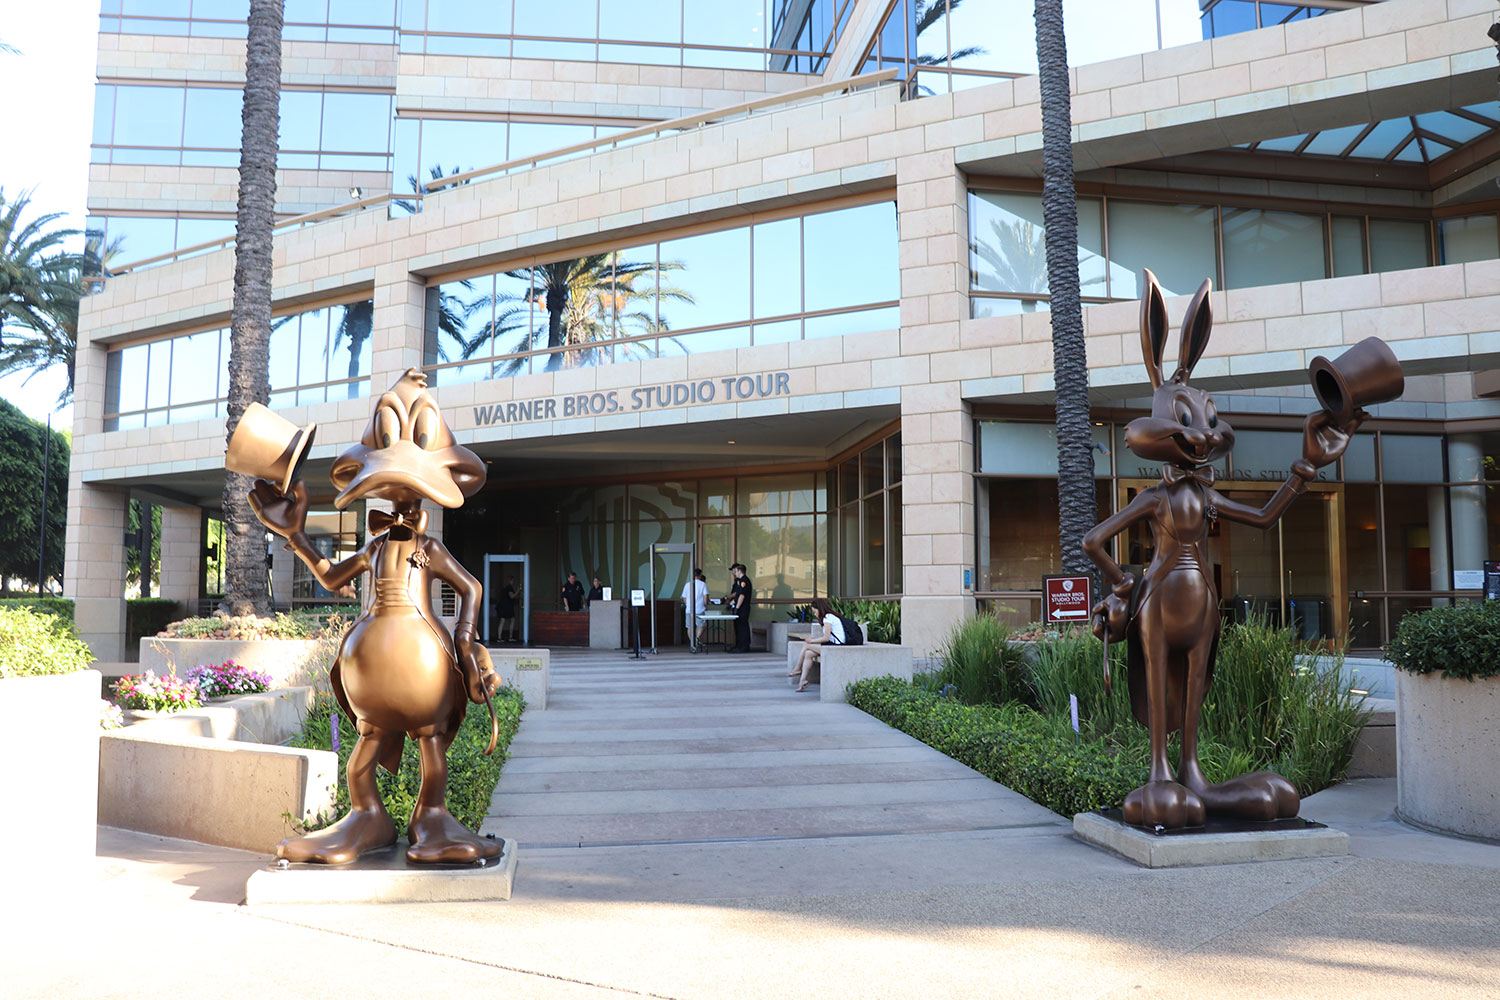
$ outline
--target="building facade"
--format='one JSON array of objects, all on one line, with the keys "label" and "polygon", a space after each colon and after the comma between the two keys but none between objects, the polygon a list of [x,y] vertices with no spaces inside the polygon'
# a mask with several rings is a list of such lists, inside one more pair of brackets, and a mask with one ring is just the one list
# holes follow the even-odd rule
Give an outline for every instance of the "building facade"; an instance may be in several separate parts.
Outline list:
[{"label": "building facade", "polygon": [[[990,0],[557,1],[540,7],[502,2],[287,0],[270,404],[294,422],[320,424],[307,477],[315,499],[309,528],[331,555],[362,544],[362,511],[333,512],[326,473],[335,454],[361,434],[375,397],[408,368],[422,368],[459,439],[489,463],[488,488],[435,522],[450,548],[481,578],[525,572],[531,610],[552,610],[566,572],[675,599],[690,567],[650,553],[653,543],[693,543],[714,592],[728,591],[728,564],[746,563],[765,619],[822,595],[900,599],[905,642],[930,653],[955,622],[987,606],[1018,622],[1038,618],[1041,578],[1058,567],[1052,359],[1040,199],[1040,118],[1031,5]],[[1124,448],[1123,425],[1150,405],[1137,331],[1141,271],[1149,266],[1167,290],[1174,324],[1202,278],[1214,279],[1215,334],[1195,376],[1240,434],[1220,488],[1250,501],[1276,487],[1299,452],[1309,361],[1376,334],[1389,341],[1409,373],[1405,398],[1381,407],[1344,458],[1268,533],[1226,525],[1208,546],[1229,614],[1266,614],[1316,636],[1378,646],[1407,610],[1475,595],[1473,572],[1500,553],[1500,138],[1489,0],[1326,0],[1300,5],[1243,0],[1068,2],[1082,278],[1101,512],[1116,508],[1159,476]],[[80,628],[103,660],[123,656],[127,505],[134,499],[163,507],[160,594],[197,605],[216,592],[244,3],[231,0],[106,0],[102,9],[89,226],[120,247],[81,315],[66,581]],[[270,571],[278,604],[334,601],[277,548]],[[1149,561],[1149,535],[1121,537],[1121,562]]]}]

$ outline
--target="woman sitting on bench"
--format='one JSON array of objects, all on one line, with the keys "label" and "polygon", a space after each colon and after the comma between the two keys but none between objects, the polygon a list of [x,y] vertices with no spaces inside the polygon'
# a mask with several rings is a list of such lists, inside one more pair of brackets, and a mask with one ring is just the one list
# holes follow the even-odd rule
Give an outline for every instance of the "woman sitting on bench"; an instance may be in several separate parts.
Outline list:
[{"label": "woman sitting on bench", "polygon": [[800,676],[796,692],[805,691],[819,662],[821,644],[843,645],[847,642],[841,619],[833,612],[830,602],[823,598],[815,598],[810,604],[816,617],[822,624],[822,637],[806,639],[796,668],[788,672],[787,676]]}]

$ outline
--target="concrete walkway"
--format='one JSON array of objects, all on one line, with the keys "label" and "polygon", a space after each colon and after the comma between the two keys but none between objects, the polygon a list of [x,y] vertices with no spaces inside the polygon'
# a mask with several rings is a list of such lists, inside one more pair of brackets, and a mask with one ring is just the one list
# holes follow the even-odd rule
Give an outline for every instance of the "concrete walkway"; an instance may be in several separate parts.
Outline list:
[{"label": "concrete walkway", "polygon": [[423,992],[539,997],[1069,997],[1500,997],[1500,848],[1421,833],[1393,822],[1393,781],[1350,782],[1308,800],[1303,813],[1350,832],[1355,857],[1148,872],[1075,842],[1064,821],[850,709],[791,694],[774,657],[658,657],[639,665],[610,654],[556,656],[552,708],[525,717],[486,827],[523,841],[516,897],[503,904],[239,907],[244,880],[264,859],[232,851],[101,829],[99,869],[82,889],[7,908],[0,963],[6,997],[367,995],[408,997]]}]

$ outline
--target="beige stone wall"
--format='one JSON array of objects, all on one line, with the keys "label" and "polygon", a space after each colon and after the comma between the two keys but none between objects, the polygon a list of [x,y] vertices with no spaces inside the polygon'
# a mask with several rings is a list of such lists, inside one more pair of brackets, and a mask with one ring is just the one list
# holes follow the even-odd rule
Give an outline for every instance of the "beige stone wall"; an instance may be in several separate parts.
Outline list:
[{"label": "beige stone wall", "polygon": [[[196,167],[91,163],[88,204],[90,214],[108,215],[128,213],[207,215],[234,218],[238,193],[238,169],[234,167]],[[283,219],[350,203],[349,189],[358,187],[366,197],[390,192],[391,173],[375,171],[278,169],[277,173],[276,212]]]},{"label": "beige stone wall", "polygon": [[180,602],[186,615],[194,614],[200,586],[200,570],[203,560],[203,535],[202,512],[198,507],[162,506],[161,561],[159,573],[160,596]]},{"label": "beige stone wall", "polygon": [[[638,241],[643,235],[874,191],[896,199],[900,236],[901,330],[616,365],[437,388],[461,442],[542,439],[679,422],[707,422],[790,413],[882,408],[903,418],[907,637],[921,655],[930,652],[954,619],[973,607],[962,587],[962,569],[973,566],[972,403],[1049,403],[1053,386],[1050,329],[1046,313],[969,320],[966,197],[969,172],[1032,173],[1041,138],[1034,77],[900,104],[894,87],[806,102],[576,160],[475,182],[428,198],[420,215],[395,219],[369,211],[284,235],[275,252],[277,300],[288,303],[372,288],[376,303],[374,358],[376,392],[421,358],[423,286],[430,277]],[[1361,120],[1399,106],[1427,111],[1479,89],[1493,98],[1489,5],[1474,0],[1400,0],[1392,3],[1075,70],[1075,109],[1081,167],[1106,168],[1148,157],[1214,150],[1232,142]],[[1311,357],[1376,334],[1387,339],[1414,376],[1500,367],[1500,260],[1214,293],[1216,332],[1194,383],[1228,392],[1301,383]],[[232,254],[222,252],[117,278],[82,307],[79,382],[102,391],[103,342],[216,323],[228,313]],[[790,391],[785,397],[654,411],[480,426],[474,407],[726,375],[786,372]],[[222,430],[216,421],[101,434],[99,408],[81,392],[74,461],[79,484],[217,468],[222,459]],[[1148,395],[1138,344],[1138,306],[1129,302],[1088,307],[1084,315],[1095,400],[1104,404]],[[364,429],[368,399],[288,409],[288,419],[323,423],[314,457],[328,457]],[[69,578],[91,575],[95,556],[70,549]],[[1171,319],[1179,323],[1187,299],[1169,300]]]},{"label": "beige stone wall", "polygon": [[[231,39],[100,33],[98,44],[97,77],[108,82],[129,82],[138,80],[244,84],[245,40]],[[282,80],[285,85],[317,87],[335,86],[388,89],[394,87],[397,68],[395,45],[286,41],[282,45]]]}]

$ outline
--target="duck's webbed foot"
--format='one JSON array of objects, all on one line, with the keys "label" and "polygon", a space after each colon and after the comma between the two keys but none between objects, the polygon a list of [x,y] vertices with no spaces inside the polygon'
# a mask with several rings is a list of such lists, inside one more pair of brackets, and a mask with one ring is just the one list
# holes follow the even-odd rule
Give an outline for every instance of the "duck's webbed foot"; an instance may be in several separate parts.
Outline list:
[{"label": "duck's webbed foot", "polygon": [[306,862],[328,864],[342,864],[354,861],[361,853],[389,846],[396,841],[396,829],[388,813],[383,807],[373,810],[354,810],[332,825],[322,830],[303,836],[284,839],[277,847],[276,857],[292,862]]},{"label": "duck's webbed foot", "polygon": [[408,862],[420,864],[463,864],[497,857],[501,853],[502,841],[479,836],[466,828],[445,808],[418,807],[414,810],[407,834],[411,842],[406,854]]}]

